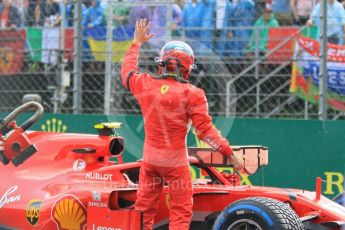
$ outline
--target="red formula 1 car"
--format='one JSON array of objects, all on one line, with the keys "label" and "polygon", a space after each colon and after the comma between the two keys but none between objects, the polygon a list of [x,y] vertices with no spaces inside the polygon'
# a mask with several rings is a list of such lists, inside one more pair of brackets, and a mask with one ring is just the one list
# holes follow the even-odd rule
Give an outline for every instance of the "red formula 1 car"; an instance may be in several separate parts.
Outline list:
[{"label": "red formula 1 car", "polygon": [[[18,108],[0,122],[0,159],[5,166],[1,166],[0,201],[0,229],[63,229],[74,230],[79,229],[106,230],[141,230],[142,212],[134,210],[133,205],[135,201],[141,161],[124,163],[121,157],[124,147],[124,140],[113,131],[120,126],[117,122],[97,125],[99,135],[49,133],[25,131],[41,116],[43,109],[38,103],[30,102]],[[191,167],[201,171],[206,179],[194,179],[194,200],[192,229],[299,229],[339,229],[345,224],[345,208],[321,195],[321,181],[317,180],[316,192],[266,187],[240,186],[237,174],[221,174],[214,167],[230,166],[228,159],[208,148],[189,148]],[[268,164],[268,149],[258,146],[234,147],[235,153],[244,158],[246,172],[253,175],[260,166]],[[160,200],[160,210],[155,219],[155,229],[167,229],[170,204],[170,197],[168,187],[164,187]],[[16,126],[15,119],[20,113],[35,109],[35,114],[20,126]],[[109,159],[116,157],[115,161]]]}]

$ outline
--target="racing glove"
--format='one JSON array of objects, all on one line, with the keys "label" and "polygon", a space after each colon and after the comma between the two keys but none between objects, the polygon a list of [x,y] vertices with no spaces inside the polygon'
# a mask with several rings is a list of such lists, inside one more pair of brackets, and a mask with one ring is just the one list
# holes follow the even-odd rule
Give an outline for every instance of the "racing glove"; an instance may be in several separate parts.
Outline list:
[{"label": "racing glove", "polygon": [[224,156],[229,157],[232,155],[233,151],[229,144],[227,143],[222,144],[225,146],[221,146],[217,151],[224,155]]},{"label": "racing glove", "polygon": [[226,141],[226,142],[227,143],[223,143],[223,147],[222,145],[219,150],[216,150],[225,156],[228,157],[230,157],[231,164],[233,165],[235,171],[237,171],[243,173],[244,171],[244,161],[243,159],[238,157],[234,154],[233,155],[233,150],[226,140],[224,142]]}]

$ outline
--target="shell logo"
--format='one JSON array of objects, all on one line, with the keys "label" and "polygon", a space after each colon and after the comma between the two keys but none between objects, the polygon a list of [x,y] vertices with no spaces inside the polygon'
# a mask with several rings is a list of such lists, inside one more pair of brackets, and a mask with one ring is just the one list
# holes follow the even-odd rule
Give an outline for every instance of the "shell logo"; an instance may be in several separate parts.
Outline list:
[{"label": "shell logo", "polygon": [[66,195],[57,200],[52,208],[51,217],[57,225],[57,229],[62,230],[77,230],[84,229],[86,222],[86,210],[84,206],[80,200],[76,197],[72,195]]}]

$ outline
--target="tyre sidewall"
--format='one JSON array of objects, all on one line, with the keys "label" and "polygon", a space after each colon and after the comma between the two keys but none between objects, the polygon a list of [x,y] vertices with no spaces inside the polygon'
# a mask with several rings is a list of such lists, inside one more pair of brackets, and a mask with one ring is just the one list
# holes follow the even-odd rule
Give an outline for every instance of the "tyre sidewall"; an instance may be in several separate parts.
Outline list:
[{"label": "tyre sidewall", "polygon": [[217,220],[214,226],[213,230],[226,230],[233,223],[238,220],[244,219],[248,219],[253,221],[257,223],[263,230],[276,230],[280,229],[280,225],[277,221],[275,217],[271,214],[271,210],[269,210],[265,207],[257,203],[250,201],[243,201],[237,204],[237,202],[225,209],[221,214]]}]

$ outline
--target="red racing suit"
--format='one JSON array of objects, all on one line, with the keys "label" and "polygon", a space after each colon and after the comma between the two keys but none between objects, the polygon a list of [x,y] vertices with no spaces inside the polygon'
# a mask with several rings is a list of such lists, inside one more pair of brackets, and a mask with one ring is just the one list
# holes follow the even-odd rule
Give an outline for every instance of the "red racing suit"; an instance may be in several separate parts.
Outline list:
[{"label": "red racing suit", "polygon": [[192,213],[192,187],[186,145],[186,138],[190,122],[191,121],[196,130],[196,135],[215,149],[227,156],[231,155],[232,151],[227,140],[222,137],[220,133],[213,125],[212,120],[208,113],[208,106],[204,91],[188,83],[183,83],[170,78],[162,79],[158,78],[146,73],[140,73],[138,70],[138,62],[140,46],[133,43],[125,55],[121,71],[122,84],[129,90],[130,90],[140,105],[144,119],[145,139],[143,154],[143,163],[140,172],[140,179],[135,207],[139,210],[143,210],[144,220],[144,229],[151,229],[158,206],[159,197],[165,181],[168,185],[171,198],[169,229],[172,230],[177,229],[181,230],[188,229],[191,221]]}]

